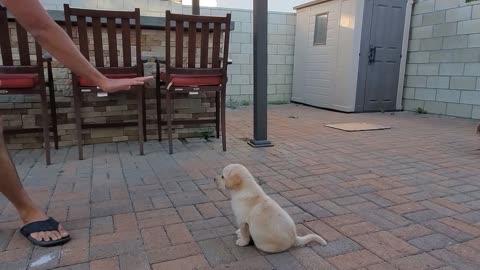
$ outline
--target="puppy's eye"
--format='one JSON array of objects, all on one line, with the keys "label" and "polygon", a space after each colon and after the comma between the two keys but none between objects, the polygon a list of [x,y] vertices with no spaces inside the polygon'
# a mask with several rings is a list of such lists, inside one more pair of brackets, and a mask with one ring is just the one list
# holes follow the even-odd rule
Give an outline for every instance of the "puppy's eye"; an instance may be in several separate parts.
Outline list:
[{"label": "puppy's eye", "polygon": [[222,174],[221,178],[224,179],[224,176]]}]

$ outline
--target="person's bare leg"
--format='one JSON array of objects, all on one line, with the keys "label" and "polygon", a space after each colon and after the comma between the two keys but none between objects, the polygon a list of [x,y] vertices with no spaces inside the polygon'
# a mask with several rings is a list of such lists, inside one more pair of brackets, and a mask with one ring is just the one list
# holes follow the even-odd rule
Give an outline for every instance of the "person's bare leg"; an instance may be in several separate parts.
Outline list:
[{"label": "person's bare leg", "polygon": [[[3,136],[3,120],[0,115],[0,175],[1,173],[0,182],[0,193],[3,193],[11,203],[15,206],[24,225],[30,223],[37,221],[43,221],[49,218],[41,211],[37,208],[22,185],[13,162],[7,150]],[[43,241],[56,240],[69,235],[60,225],[59,231],[55,231],[35,233],[30,236],[39,241]]]}]

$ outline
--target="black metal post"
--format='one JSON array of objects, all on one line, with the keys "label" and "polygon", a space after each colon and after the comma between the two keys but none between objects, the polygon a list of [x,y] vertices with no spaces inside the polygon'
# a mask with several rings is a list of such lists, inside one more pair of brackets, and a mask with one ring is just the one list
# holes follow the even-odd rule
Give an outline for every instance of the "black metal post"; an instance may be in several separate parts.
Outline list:
[{"label": "black metal post", "polygon": [[268,147],[273,146],[267,138],[267,129],[268,93],[267,89],[268,85],[268,0],[253,0],[253,32],[254,72],[254,137],[249,142],[250,145],[254,147]]},{"label": "black metal post", "polygon": [[192,14],[195,15],[200,15],[200,0],[192,0]]}]

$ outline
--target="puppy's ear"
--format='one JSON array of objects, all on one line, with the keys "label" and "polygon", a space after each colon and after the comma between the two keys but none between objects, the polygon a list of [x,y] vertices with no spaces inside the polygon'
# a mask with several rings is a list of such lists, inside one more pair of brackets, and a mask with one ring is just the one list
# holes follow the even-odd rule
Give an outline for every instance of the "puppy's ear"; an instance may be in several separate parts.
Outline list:
[{"label": "puppy's ear", "polygon": [[231,190],[236,190],[240,189],[242,183],[242,179],[239,173],[235,172],[234,172],[226,179],[225,180],[225,185],[226,189]]}]

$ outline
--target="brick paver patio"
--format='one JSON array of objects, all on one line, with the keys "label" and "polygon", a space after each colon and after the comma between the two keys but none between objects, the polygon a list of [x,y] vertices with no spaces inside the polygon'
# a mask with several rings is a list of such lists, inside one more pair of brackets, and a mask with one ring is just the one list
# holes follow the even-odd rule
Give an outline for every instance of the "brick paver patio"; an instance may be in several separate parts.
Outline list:
[{"label": "brick paver patio", "polygon": [[[177,141],[175,155],[166,154],[166,143],[148,142],[146,156],[138,157],[136,143],[124,143],[87,146],[85,161],[78,161],[75,146],[54,152],[54,165],[45,168],[41,150],[12,151],[21,177],[38,203],[70,230],[74,240],[62,247],[34,248],[19,234],[17,214],[4,198],[0,196],[0,269],[139,269],[169,270],[208,269],[366,269],[371,270],[480,269],[480,139],[475,133],[477,123],[473,121],[407,113],[387,114],[344,114],[292,105],[270,107],[270,138],[276,147],[267,149],[251,149],[244,141],[252,133],[251,109],[241,109],[229,113],[229,152],[220,152],[220,143],[191,140],[186,144]],[[293,249],[286,253],[271,255],[258,252],[254,247],[240,248],[234,245],[235,226],[227,195],[216,188],[212,178],[230,163],[242,163],[252,171],[267,192],[287,210],[298,224],[298,231],[302,234],[313,230],[330,242],[325,248],[315,245]],[[325,123],[361,122],[392,125],[392,130],[352,133],[326,128]]]}]

